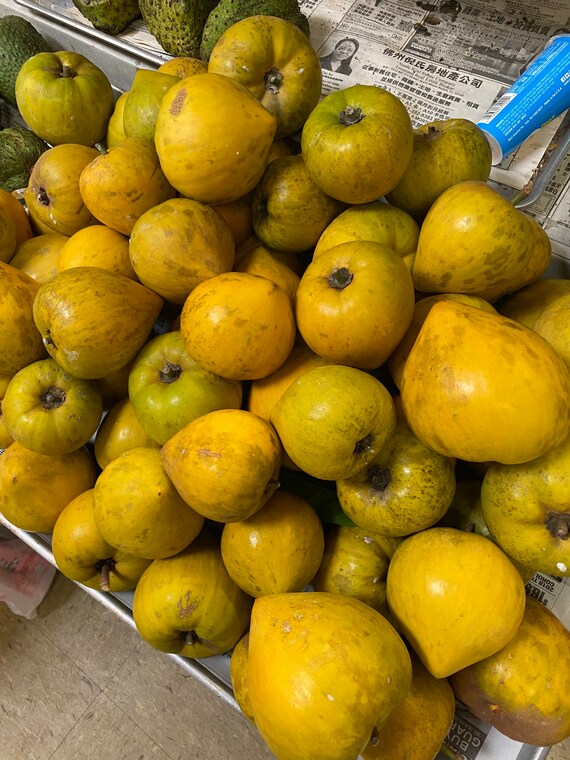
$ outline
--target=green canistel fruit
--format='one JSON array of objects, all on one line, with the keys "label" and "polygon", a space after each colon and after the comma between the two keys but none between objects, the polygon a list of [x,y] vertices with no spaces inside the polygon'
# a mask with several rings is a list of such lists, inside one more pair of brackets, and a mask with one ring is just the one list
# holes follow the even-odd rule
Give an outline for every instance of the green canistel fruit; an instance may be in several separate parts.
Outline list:
[{"label": "green canistel fruit", "polygon": [[123,31],[129,23],[141,15],[139,7],[138,0],[73,0],[73,4],[86,19],[91,22],[94,28],[105,33],[112,35],[116,35]]},{"label": "green canistel fruit", "polygon": [[216,5],[216,0],[139,0],[139,6],[143,20],[148,30],[167,53],[177,57],[199,57],[200,44],[202,37],[202,32],[207,18]]},{"label": "green canistel fruit", "polygon": [[32,168],[43,152],[49,148],[48,144],[27,128],[16,126],[0,130],[0,188],[8,192],[27,187]]},{"label": "green canistel fruit", "polygon": [[269,15],[282,18],[294,24],[308,37],[310,36],[309,25],[307,18],[301,11],[297,0],[221,0],[211,12],[208,17],[204,26],[200,48],[200,55],[203,60],[209,60],[212,50],[220,37],[229,27],[241,20],[254,15]]},{"label": "green canistel fruit", "polygon": [[15,89],[15,81],[22,64],[30,57],[38,53],[50,51],[50,47],[44,38],[29,21],[22,17],[14,15],[6,15],[0,19],[0,97],[12,105],[16,106]]}]

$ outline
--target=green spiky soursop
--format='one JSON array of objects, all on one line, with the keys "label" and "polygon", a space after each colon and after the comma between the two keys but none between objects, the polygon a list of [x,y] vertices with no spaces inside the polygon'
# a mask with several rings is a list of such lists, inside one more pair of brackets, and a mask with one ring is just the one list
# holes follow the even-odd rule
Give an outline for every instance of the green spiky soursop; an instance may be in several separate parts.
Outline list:
[{"label": "green spiky soursop", "polygon": [[40,52],[49,52],[51,48],[43,37],[30,22],[20,16],[12,15],[7,15],[0,18],[0,97],[12,105],[16,106],[15,91],[15,81],[21,67],[27,59]]},{"label": "green spiky soursop", "polygon": [[29,129],[22,127],[11,127],[0,130],[0,188],[8,192],[23,188],[28,185],[30,174],[34,165],[43,152],[47,150],[50,146]]},{"label": "green spiky soursop", "polygon": [[297,0],[221,0],[211,12],[208,17],[204,26],[200,48],[200,57],[208,62],[213,48],[223,33],[232,25],[248,17],[256,15],[269,15],[283,18],[298,27],[306,36],[310,38],[309,24],[307,18],[301,11]]},{"label": "green spiky soursop", "polygon": [[139,5],[142,17],[148,31],[152,34],[167,53],[174,56],[180,56],[199,57],[200,46],[204,25],[208,16],[216,5],[216,0],[139,0]]},{"label": "green spiky soursop", "polygon": [[141,15],[138,3],[138,0],[73,0],[73,4],[87,20],[89,20],[95,29],[111,35],[117,35],[125,29],[129,23]]}]

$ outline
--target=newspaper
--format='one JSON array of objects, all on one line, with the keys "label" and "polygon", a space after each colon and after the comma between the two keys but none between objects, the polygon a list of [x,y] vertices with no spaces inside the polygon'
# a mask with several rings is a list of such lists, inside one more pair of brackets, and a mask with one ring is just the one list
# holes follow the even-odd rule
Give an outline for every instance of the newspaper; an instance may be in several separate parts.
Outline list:
[{"label": "newspaper", "polygon": [[[320,58],[323,72],[322,96],[358,83],[380,86],[398,96],[406,106],[415,127],[437,119],[460,117],[477,122],[542,49],[553,34],[570,31],[570,2],[566,0],[474,0],[468,2],[447,0],[299,0],[300,8],[309,20],[312,43]],[[73,5],[72,0],[14,0],[19,3],[88,33],[143,60],[143,65],[155,67],[172,57],[165,52],[139,19],[131,23],[121,34],[114,37],[98,32]],[[565,114],[539,129],[516,151],[492,169],[490,179],[508,198],[531,187]],[[570,153],[559,163],[556,173],[541,193],[539,199],[525,210],[541,223],[554,243],[557,254],[570,262],[570,157]],[[342,60],[332,54],[336,48],[346,52]]]},{"label": "newspaper", "polygon": [[[359,83],[380,86],[398,96],[407,107],[415,127],[436,119],[458,117],[477,122],[542,49],[552,35],[570,30],[570,5],[568,0],[543,0],[538,4],[529,0],[474,0],[470,2],[405,0],[300,0],[301,9],[309,18],[312,41],[323,66],[323,94]],[[561,161],[555,174],[528,212],[541,223],[556,246],[557,253],[570,260],[570,154]],[[513,196],[531,183],[563,119],[563,113],[530,137],[523,146],[492,169],[490,178]],[[332,63],[335,47],[345,51],[346,59]]]}]

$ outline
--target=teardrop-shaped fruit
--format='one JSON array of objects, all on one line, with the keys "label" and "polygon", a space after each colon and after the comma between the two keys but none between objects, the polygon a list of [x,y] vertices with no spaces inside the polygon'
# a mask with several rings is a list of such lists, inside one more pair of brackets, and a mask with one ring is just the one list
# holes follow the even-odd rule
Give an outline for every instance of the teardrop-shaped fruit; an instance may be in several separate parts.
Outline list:
[{"label": "teardrop-shaped fruit", "polygon": [[437,678],[443,678],[493,654],[507,644],[514,635],[522,619],[525,602],[525,589],[521,576],[505,553],[490,540],[480,535],[451,528],[429,528],[405,539],[397,548],[390,562],[387,579],[387,596],[390,610],[407,639],[431,674]]},{"label": "teardrop-shaped fruit", "polygon": [[410,427],[425,445],[444,455],[477,462],[493,461],[510,464],[529,461],[550,451],[566,437],[570,429],[570,374],[562,361],[548,343],[534,332],[507,318],[464,304],[440,301],[432,307],[410,353],[403,372],[401,392],[404,411]]},{"label": "teardrop-shaped fruit", "polygon": [[192,510],[183,500],[168,477],[162,465],[159,450],[151,447],[137,447],[126,452],[110,462],[99,476],[95,488],[93,505],[95,521],[102,536],[110,545],[129,554],[143,558],[154,559],[173,556],[189,545],[201,531],[204,521],[203,517]]},{"label": "teardrop-shaped fruit", "polygon": [[248,688],[256,725],[271,751],[281,760],[354,760],[367,744],[375,725],[381,723],[408,692],[411,684],[411,660],[403,641],[389,622],[375,610],[358,600],[324,592],[270,594],[255,600],[252,612],[249,639]]},{"label": "teardrop-shaped fruit", "polygon": [[33,306],[34,320],[48,351],[58,364],[70,374],[83,379],[101,378],[127,364],[136,354],[147,339],[163,304],[161,297],[139,283],[124,276],[96,267],[77,267],[59,272],[39,288]]},{"label": "teardrop-shaped fruit", "polygon": [[232,522],[245,519],[258,512],[274,493],[277,487],[281,458],[281,449],[277,435],[270,424],[256,415],[246,411],[235,409],[224,409],[205,414],[189,423],[167,441],[161,450],[162,461],[166,471],[184,500],[194,509],[205,517],[220,522]]}]

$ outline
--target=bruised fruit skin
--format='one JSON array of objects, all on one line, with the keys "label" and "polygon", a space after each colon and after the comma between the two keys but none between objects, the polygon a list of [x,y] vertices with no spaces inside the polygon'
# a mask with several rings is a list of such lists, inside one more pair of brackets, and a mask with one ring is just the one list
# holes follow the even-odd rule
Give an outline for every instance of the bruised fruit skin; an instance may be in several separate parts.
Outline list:
[{"label": "bruised fruit skin", "polygon": [[136,587],[133,602],[133,617],[139,633],[146,642],[160,651],[178,654],[185,657],[204,658],[225,653],[231,649],[244,634],[249,623],[253,600],[232,581],[223,564],[217,539],[205,529],[190,545],[173,557],[153,561],[141,577]]},{"label": "bruised fruit skin", "polygon": [[524,616],[520,626],[512,640],[496,654],[451,676],[450,681],[456,696],[480,719],[485,721],[513,740],[536,746],[549,746],[565,740],[570,734],[570,634],[556,616],[539,602],[531,598],[527,598]]}]

